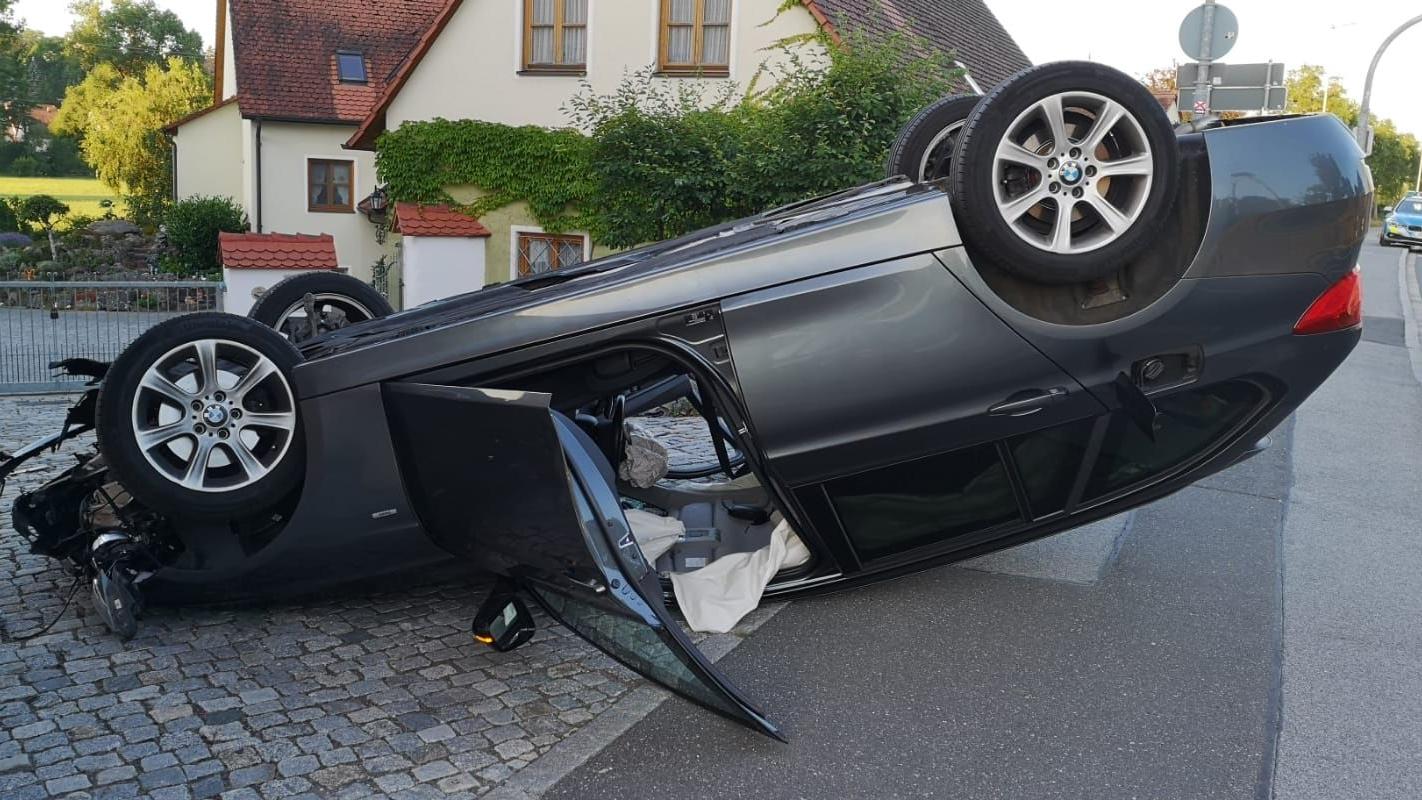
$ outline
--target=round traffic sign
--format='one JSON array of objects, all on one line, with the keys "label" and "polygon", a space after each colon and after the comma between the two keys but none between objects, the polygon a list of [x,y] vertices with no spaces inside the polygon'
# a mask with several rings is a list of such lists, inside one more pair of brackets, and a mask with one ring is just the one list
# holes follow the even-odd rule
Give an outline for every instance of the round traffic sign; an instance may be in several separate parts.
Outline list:
[{"label": "round traffic sign", "polygon": [[1203,35],[1206,11],[1210,6],[1200,6],[1191,11],[1182,23],[1179,34],[1180,45],[1187,56],[1196,61],[1221,59],[1232,49],[1238,38],[1238,20],[1234,13],[1225,6],[1216,4],[1213,7],[1213,21],[1207,56],[1204,47]]}]

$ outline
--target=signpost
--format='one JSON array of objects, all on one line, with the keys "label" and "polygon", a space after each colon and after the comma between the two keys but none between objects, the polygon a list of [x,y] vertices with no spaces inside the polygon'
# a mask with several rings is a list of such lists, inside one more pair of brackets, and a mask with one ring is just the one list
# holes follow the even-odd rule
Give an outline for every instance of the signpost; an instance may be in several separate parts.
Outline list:
[{"label": "signpost", "polygon": [[1205,0],[1204,4],[1190,12],[1182,23],[1179,34],[1181,46],[1187,55],[1197,61],[1192,108],[1196,109],[1196,113],[1208,113],[1211,108],[1209,70],[1211,62],[1226,55],[1233,47],[1238,37],[1238,21],[1233,12],[1211,0]]},{"label": "signpost", "polygon": [[[1254,111],[1267,112],[1284,110],[1287,100],[1287,92],[1285,86],[1286,67],[1283,63],[1225,64],[1216,62],[1206,66],[1206,82],[1209,88],[1208,111]],[[1198,66],[1184,65],[1178,68],[1177,77],[1181,108],[1187,107],[1190,91],[1188,84],[1198,76]]]}]

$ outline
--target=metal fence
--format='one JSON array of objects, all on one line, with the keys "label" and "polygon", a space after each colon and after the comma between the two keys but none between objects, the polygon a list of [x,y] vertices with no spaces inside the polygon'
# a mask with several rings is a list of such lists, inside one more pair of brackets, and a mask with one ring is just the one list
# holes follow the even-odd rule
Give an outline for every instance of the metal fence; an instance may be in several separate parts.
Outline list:
[{"label": "metal fence", "polygon": [[73,390],[83,385],[84,378],[56,377],[48,365],[52,362],[75,356],[110,361],[141,333],[161,321],[189,312],[222,309],[222,283],[209,281],[0,281],[0,393],[7,394]]}]

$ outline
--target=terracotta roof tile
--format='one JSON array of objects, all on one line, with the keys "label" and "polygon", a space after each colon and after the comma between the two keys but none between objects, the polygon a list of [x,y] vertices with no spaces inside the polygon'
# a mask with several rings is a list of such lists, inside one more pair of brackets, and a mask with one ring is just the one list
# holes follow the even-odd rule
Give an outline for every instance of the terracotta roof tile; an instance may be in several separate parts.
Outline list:
[{"label": "terracotta roof tile", "polygon": [[[448,0],[231,0],[232,28],[239,103],[243,116],[300,121],[361,123],[385,89],[385,84],[444,8]],[[355,51],[365,55],[368,84],[341,83],[337,76],[336,51]]]},{"label": "terracotta roof tile", "polygon": [[448,0],[392,74],[388,78],[378,97],[356,131],[346,144],[347,148],[373,150],[375,140],[385,129],[387,110],[393,100],[462,4],[462,0]]},{"label": "terracotta roof tile", "polygon": [[983,0],[803,0],[819,20],[822,15],[829,20],[831,32],[843,33],[854,28],[875,35],[897,30],[923,37],[932,45],[954,53],[985,91],[1032,64],[1019,46]]},{"label": "terracotta roof tile", "polygon": [[407,236],[440,237],[487,237],[493,234],[479,220],[447,206],[439,205],[420,205],[412,203],[396,203],[397,231]]},{"label": "terracotta roof tile", "polygon": [[284,269],[333,270],[339,267],[332,235],[230,233],[224,232],[218,235],[222,266],[229,269]]}]

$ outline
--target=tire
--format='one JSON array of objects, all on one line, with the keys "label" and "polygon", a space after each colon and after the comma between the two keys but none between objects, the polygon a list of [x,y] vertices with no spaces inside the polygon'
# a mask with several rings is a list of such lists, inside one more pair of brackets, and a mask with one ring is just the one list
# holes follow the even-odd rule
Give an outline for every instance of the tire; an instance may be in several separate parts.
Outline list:
[{"label": "tire", "polygon": [[922,110],[903,127],[891,149],[886,168],[886,177],[906,176],[916,182],[931,182],[949,177],[952,156],[958,134],[981,98],[976,95],[951,95],[942,98]]},{"label": "tire", "polygon": [[383,318],[394,312],[388,301],[371,286],[351,276],[334,272],[323,271],[298,274],[284,279],[268,289],[255,303],[248,316],[276,330],[295,345],[313,337],[305,318],[304,301],[306,294],[312,294],[322,320],[318,325],[318,333],[373,319]]},{"label": "tire", "polygon": [[[139,336],[113,362],[99,391],[96,415],[96,439],[113,475],[139,502],[160,513],[183,518],[228,517],[262,511],[283,499],[300,483],[304,468],[304,436],[290,374],[301,359],[293,345],[267,326],[249,318],[217,312],[191,313],[160,323]],[[206,345],[211,342],[212,386],[201,378]],[[210,455],[200,471],[184,467],[195,463],[197,453],[222,453],[222,459]],[[254,461],[243,463],[234,447],[241,447]],[[139,443],[140,431],[149,435],[147,448]],[[250,375],[256,382],[244,388],[240,381]]]},{"label": "tire", "polygon": [[[1102,65],[1086,62],[1060,62],[1024,69],[981,100],[966,122],[953,157],[950,193],[954,216],[966,240],[1004,270],[1040,284],[1071,284],[1100,279],[1120,270],[1143,252],[1163,226],[1176,198],[1180,170],[1178,141],[1169,120],[1150,92],[1134,78]],[[1102,132],[1094,129],[1097,117],[1120,110],[1121,116]],[[1055,141],[1059,129],[1067,147]],[[1117,174],[1097,177],[1108,169]]]}]

